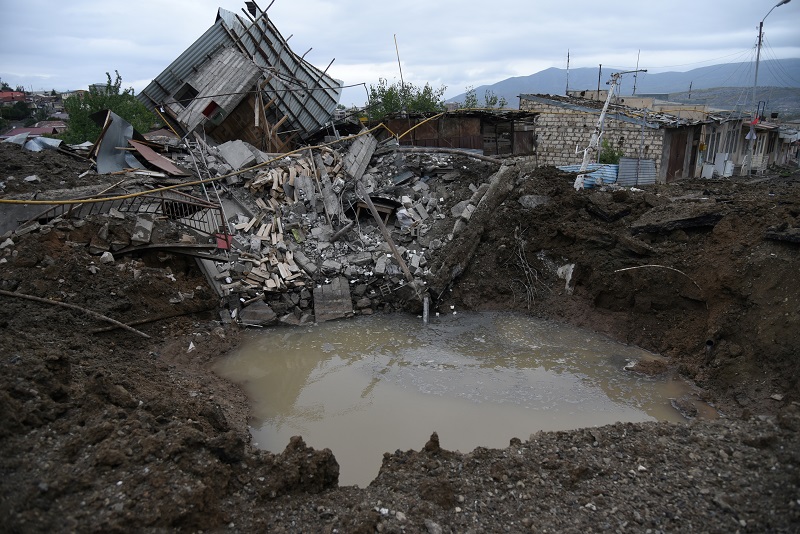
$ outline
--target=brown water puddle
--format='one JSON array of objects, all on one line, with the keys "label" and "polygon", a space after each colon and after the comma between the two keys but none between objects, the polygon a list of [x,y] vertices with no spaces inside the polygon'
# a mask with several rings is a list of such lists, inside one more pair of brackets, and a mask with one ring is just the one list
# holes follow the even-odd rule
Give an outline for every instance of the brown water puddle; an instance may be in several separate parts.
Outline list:
[{"label": "brown water puddle", "polygon": [[421,448],[433,431],[437,431],[443,448],[468,452],[478,447],[505,448],[513,436],[525,439],[537,430],[560,430],[603,425],[619,421],[686,420],[669,402],[692,392],[689,385],[668,375],[650,378],[622,370],[628,362],[658,357],[639,348],[622,345],[587,331],[519,315],[493,313],[461,314],[438,318],[426,327],[415,317],[404,315],[380,315],[302,328],[259,331],[243,349],[221,362],[216,372],[244,386],[253,404],[252,435],[257,446],[275,452],[283,451],[291,436],[301,435],[311,447],[332,449],[341,467],[340,484],[366,486],[377,474],[383,452]]}]

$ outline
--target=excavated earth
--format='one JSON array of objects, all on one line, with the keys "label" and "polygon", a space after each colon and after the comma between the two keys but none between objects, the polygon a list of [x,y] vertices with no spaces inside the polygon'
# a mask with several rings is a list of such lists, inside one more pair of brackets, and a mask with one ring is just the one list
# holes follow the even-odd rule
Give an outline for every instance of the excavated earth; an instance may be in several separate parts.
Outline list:
[{"label": "excavated earth", "polygon": [[[297,436],[277,455],[254,448],[248,432],[248,403],[241,390],[209,371],[217,360],[238,346],[241,330],[219,322],[218,301],[191,259],[157,252],[125,256],[104,264],[87,246],[103,224],[100,220],[62,221],[0,242],[0,516],[4,532],[649,532],[797,532],[800,527],[800,368],[800,251],[800,175],[783,172],[757,178],[694,181],[615,191],[574,191],[571,176],[521,160],[509,162],[511,182],[491,209],[477,210],[467,229],[437,251],[432,266],[451,266],[454,257],[470,260],[435,283],[434,307],[482,310],[515,310],[579,325],[668,356],[671,368],[697,384],[696,402],[712,403],[722,416],[715,420],[698,420],[686,402],[687,423],[620,423],[602,427],[510,437],[506,449],[452,453],[435,435],[415,451],[386,451],[378,477],[366,488],[338,486],[338,465],[330,450],[312,450]],[[88,168],[84,162],[56,152],[28,153],[14,146],[0,145],[0,178],[4,197],[78,187],[112,185],[113,177],[78,176]],[[472,195],[470,188],[489,181],[497,166],[464,158],[461,178],[428,185],[451,205]],[[25,295],[71,304],[135,326],[140,333],[117,329],[82,311],[18,297]],[[452,219],[430,230],[445,241],[454,228]],[[558,275],[558,268],[572,264],[572,277]]]}]

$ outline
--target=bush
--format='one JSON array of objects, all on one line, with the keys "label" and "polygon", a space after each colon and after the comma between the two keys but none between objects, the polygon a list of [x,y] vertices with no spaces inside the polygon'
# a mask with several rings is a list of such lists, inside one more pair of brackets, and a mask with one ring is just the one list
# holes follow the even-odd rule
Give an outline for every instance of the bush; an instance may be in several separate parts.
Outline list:
[{"label": "bush", "polygon": [[618,164],[621,158],[624,154],[622,148],[614,148],[607,140],[603,139],[601,151],[600,150],[598,161],[602,164]]},{"label": "bush", "polygon": [[446,85],[435,90],[427,83],[421,89],[410,83],[401,84],[397,83],[389,85],[386,79],[380,78],[378,85],[370,85],[367,113],[371,120],[381,120],[388,115],[404,111],[422,113],[444,111],[445,107],[442,97],[446,89]]},{"label": "bush", "polygon": [[69,128],[59,137],[69,144],[78,144],[86,141],[95,142],[101,133],[101,128],[90,117],[93,113],[103,110],[110,110],[132,124],[134,128],[141,133],[146,133],[159,123],[158,118],[136,99],[132,88],[121,90],[122,78],[116,70],[116,77],[113,83],[110,74],[106,72],[107,82],[105,88],[99,90],[93,86],[84,96],[71,96],[64,101],[65,111],[70,115],[67,124]]}]

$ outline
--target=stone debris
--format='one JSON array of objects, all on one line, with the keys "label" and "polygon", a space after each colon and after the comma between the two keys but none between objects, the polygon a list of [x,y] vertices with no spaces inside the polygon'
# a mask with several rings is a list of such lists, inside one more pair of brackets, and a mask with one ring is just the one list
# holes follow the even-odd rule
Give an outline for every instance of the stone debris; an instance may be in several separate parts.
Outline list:
[{"label": "stone debris", "polygon": [[[374,155],[378,143],[372,135],[364,135],[343,146],[326,147],[273,158],[257,168],[242,172],[240,186],[227,188],[228,197],[235,200],[236,210],[226,214],[231,247],[228,256],[217,260],[209,277],[216,279],[229,316],[247,325],[263,326],[269,323],[301,324],[421,304],[431,252],[442,246],[442,241],[425,239],[432,223],[445,219],[449,214],[442,212],[443,197],[432,195],[427,181],[433,176],[449,173],[452,181],[459,175],[452,166],[453,155],[426,155],[399,159],[391,155]],[[243,142],[229,143],[215,147],[205,147],[207,154],[193,154],[198,159],[205,157],[209,170],[219,157],[226,160],[229,168],[251,165],[249,156],[234,160],[229,151],[256,150]],[[383,219],[402,263],[398,259],[357,191],[357,183],[364,187]],[[489,185],[475,186],[472,201],[477,204]],[[468,202],[460,214],[465,225],[475,206]],[[402,271],[407,267],[412,279]],[[254,307],[252,314],[244,312]]]},{"label": "stone debris", "polygon": [[[240,139],[218,145],[197,136],[165,151],[174,166],[197,170],[199,179],[223,178],[210,185],[195,185],[160,200],[130,204],[115,203],[89,215],[100,229],[83,246],[100,259],[89,268],[92,272],[124,255],[140,249],[156,250],[160,258],[173,254],[194,255],[209,284],[220,298],[220,318],[252,327],[278,323],[292,325],[384,311],[421,309],[433,254],[466,227],[489,187],[489,183],[470,183],[471,198],[453,199],[450,186],[467,168],[452,154],[424,153],[407,154],[393,150],[392,140],[383,145],[365,130],[359,135],[336,143],[287,154],[266,154]],[[69,218],[59,217],[44,225],[34,219],[23,225],[11,235],[80,227],[86,217],[74,210]],[[166,176],[132,171],[144,189],[155,188]],[[11,238],[0,241],[0,250],[14,246]],[[207,221],[218,230],[197,230]],[[185,295],[172,296],[169,302],[183,302]],[[435,236],[429,236],[432,227],[444,224]],[[168,178],[176,184],[197,179]]]}]

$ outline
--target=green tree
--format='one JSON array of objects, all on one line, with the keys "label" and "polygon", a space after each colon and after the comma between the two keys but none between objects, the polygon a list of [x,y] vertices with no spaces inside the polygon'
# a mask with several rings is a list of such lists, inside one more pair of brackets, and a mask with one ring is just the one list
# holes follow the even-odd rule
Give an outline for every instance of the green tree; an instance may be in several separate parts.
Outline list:
[{"label": "green tree", "polygon": [[27,103],[23,101],[17,101],[11,106],[6,106],[0,107],[0,116],[5,119],[12,121],[19,121],[31,117],[31,111]]},{"label": "green tree", "polygon": [[464,101],[461,107],[465,109],[474,109],[478,107],[478,102],[475,90],[473,86],[468,86],[466,89]]},{"label": "green tree", "polygon": [[436,112],[445,110],[443,95],[447,86],[442,86],[438,89],[433,89],[428,82],[421,88],[409,83],[395,83],[390,85],[386,79],[380,78],[377,85],[370,85],[367,112],[370,120],[380,120],[390,114],[402,112],[417,113]]},{"label": "green tree", "polygon": [[89,116],[101,110],[110,110],[118,115],[133,125],[134,129],[142,133],[146,133],[159,123],[158,119],[140,102],[135,98],[133,88],[121,89],[122,80],[119,72],[115,71],[116,78],[113,82],[109,73],[106,73],[107,83],[105,87],[99,90],[91,86],[89,92],[82,95],[73,95],[64,101],[65,110],[69,116],[67,129],[60,137],[67,143],[74,144],[90,141],[95,142],[101,133],[101,129]]},{"label": "green tree", "polygon": [[507,104],[507,100],[503,97],[499,97],[491,90],[486,90],[484,95],[485,103],[485,108],[492,109],[496,107],[500,108],[504,108]]}]

